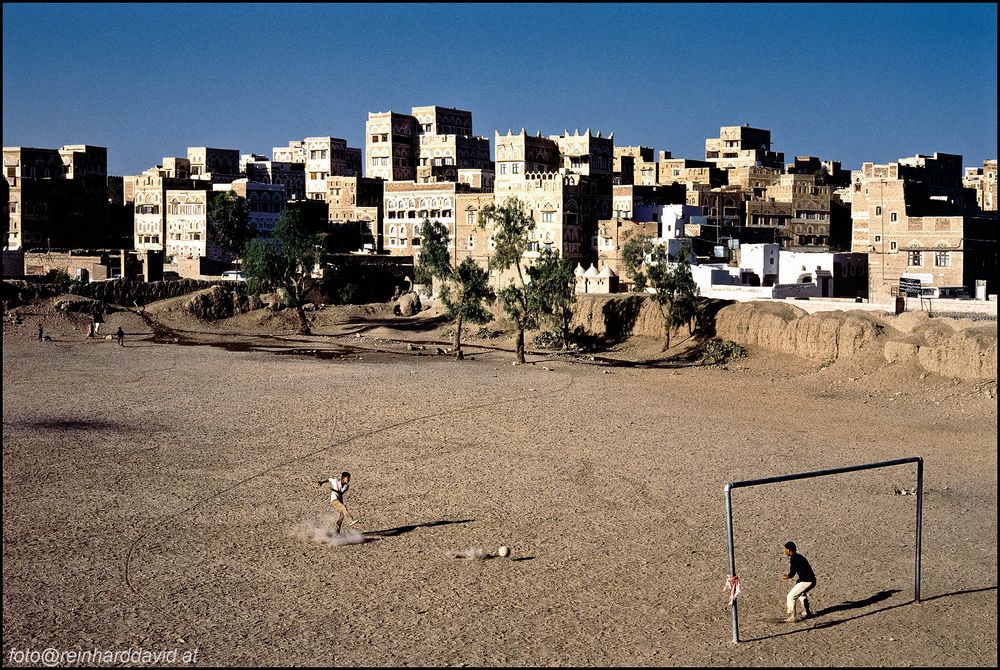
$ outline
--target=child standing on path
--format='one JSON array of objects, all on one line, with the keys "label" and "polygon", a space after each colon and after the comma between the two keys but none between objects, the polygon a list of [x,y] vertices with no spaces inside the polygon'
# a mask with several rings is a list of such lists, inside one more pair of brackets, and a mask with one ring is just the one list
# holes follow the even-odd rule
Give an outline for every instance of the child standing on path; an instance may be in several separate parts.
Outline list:
[{"label": "child standing on path", "polygon": [[124,347],[124,340],[125,334],[121,326],[117,328],[116,336],[118,343],[121,347]]},{"label": "child standing on path", "polygon": [[353,518],[349,512],[344,502],[344,496],[349,488],[351,476],[349,472],[344,471],[339,478],[332,478],[318,481],[321,486],[328,481],[331,485],[332,489],[330,503],[333,508],[337,511],[338,515],[336,523],[336,528],[338,535],[341,531],[341,527],[346,517],[348,521],[348,525],[354,525],[359,521]]},{"label": "child standing on path", "polygon": [[789,573],[782,578],[786,580],[797,575],[797,582],[789,592],[786,601],[787,617],[786,622],[793,622],[797,621],[795,606],[797,600],[802,603],[804,612],[803,618],[807,618],[811,615],[808,598],[806,594],[814,588],[816,581],[815,575],[807,559],[803,556],[797,553],[795,542],[789,541],[784,546],[786,555],[790,560]]}]

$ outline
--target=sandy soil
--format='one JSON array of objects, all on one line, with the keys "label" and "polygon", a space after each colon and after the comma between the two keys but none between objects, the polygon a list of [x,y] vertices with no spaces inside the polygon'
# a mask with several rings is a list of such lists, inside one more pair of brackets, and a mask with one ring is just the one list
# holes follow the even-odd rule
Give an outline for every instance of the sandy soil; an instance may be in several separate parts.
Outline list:
[{"label": "sandy soil", "polygon": [[[214,324],[196,322],[169,300],[147,309],[158,330],[132,312],[109,313],[102,334],[124,326],[127,346],[86,338],[86,317],[55,313],[50,302],[21,307],[22,324],[3,323],[3,647],[5,663],[15,648],[198,650],[198,663],[226,665],[997,665],[997,454],[996,383],[961,383],[901,366],[855,359],[827,366],[758,350],[724,367],[627,364],[657,358],[659,343],[635,338],[593,360],[535,353],[526,366],[511,366],[510,339],[470,340],[465,362],[435,355],[448,325],[431,318],[394,319],[377,305],[317,313],[317,336],[297,336],[291,319],[261,311]],[[737,570],[742,580],[740,645],[733,646],[723,584],[728,571],[723,485],[730,481],[908,456],[925,458],[922,604],[913,601],[915,497],[895,493],[916,483],[913,466],[734,491]],[[819,616],[796,624],[780,623],[787,585],[782,544],[792,538],[820,576],[812,599]],[[337,545],[315,539],[329,523],[328,492],[317,481],[346,469],[355,475],[347,503],[361,518],[358,543]],[[512,547],[511,558],[488,558],[500,544]],[[34,341],[39,319],[53,341]]]}]

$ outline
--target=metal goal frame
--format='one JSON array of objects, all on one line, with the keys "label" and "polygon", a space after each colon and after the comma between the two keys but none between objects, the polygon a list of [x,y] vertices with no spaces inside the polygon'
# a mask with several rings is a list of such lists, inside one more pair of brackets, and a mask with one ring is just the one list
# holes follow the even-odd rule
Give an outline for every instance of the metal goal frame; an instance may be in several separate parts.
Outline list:
[{"label": "metal goal frame", "polygon": [[[923,458],[916,456],[885,461],[785,475],[752,480],[736,481],[725,484],[724,489],[726,504],[730,576],[736,576],[734,541],[734,532],[732,500],[732,490],[808,478],[812,478],[901,465],[913,463],[917,463],[915,547],[914,588],[914,602],[920,602],[922,518],[923,488]],[[739,644],[738,599],[734,598],[731,605],[732,615],[732,635],[734,644]]]}]

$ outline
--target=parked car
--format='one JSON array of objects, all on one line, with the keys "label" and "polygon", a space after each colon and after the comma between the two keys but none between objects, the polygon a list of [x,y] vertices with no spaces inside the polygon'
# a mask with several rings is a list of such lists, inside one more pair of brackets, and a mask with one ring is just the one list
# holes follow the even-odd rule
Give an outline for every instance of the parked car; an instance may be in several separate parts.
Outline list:
[{"label": "parked car", "polygon": [[178,272],[172,271],[163,271],[163,281],[175,281],[181,278]]},{"label": "parked car", "polygon": [[221,278],[222,280],[239,281],[246,281],[246,277],[244,272],[240,271],[230,270],[222,273]]}]

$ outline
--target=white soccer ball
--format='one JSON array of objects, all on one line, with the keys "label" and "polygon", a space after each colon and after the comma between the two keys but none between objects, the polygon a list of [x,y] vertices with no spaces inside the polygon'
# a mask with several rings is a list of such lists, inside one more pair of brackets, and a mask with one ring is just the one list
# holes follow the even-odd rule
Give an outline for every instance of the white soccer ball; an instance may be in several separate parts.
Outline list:
[{"label": "white soccer ball", "polygon": [[510,551],[509,547],[505,546],[500,546],[498,550],[498,555],[502,557],[506,557],[510,555]]}]

